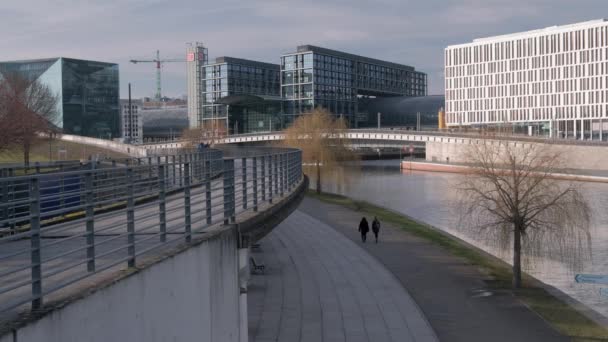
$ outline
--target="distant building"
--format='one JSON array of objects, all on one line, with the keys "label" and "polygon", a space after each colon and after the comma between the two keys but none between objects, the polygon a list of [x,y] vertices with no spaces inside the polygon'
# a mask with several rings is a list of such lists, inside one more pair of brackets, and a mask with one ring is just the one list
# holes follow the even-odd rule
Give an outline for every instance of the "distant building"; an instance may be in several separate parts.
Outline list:
[{"label": "distant building", "polygon": [[140,111],[143,103],[141,100],[131,100],[131,112],[129,112],[129,101],[124,99],[120,101],[121,107],[122,121],[121,119],[123,139],[126,143],[138,144],[143,142],[143,125]]},{"label": "distant building", "polygon": [[289,125],[297,116],[310,111],[316,107],[324,107],[336,115],[345,117],[354,128],[358,125],[358,97],[363,96],[387,97],[396,96],[425,96],[427,92],[427,79],[426,74],[418,71],[413,67],[309,45],[298,46],[296,52],[283,55],[281,59],[281,94],[283,101],[283,117],[285,125]]},{"label": "distant building", "polygon": [[608,140],[608,135],[604,133],[608,127],[608,63],[608,23],[605,19],[586,22],[473,40],[469,43],[449,46],[445,50],[445,66],[446,122],[448,126],[511,126],[513,130],[564,138]]},{"label": "distant building", "polygon": [[188,109],[186,106],[176,106],[172,107],[145,108],[140,111],[141,121],[142,119],[143,142],[150,142],[171,141],[179,138],[184,130],[189,128]]},{"label": "distant building", "polygon": [[433,130],[437,130],[439,121],[439,112],[445,105],[445,97],[442,95],[430,95],[432,96],[409,97],[362,98],[360,100],[359,106],[361,111],[367,113],[367,120],[360,123],[360,127],[372,127],[374,128],[378,126],[378,113],[380,113],[380,119],[381,127],[396,127],[408,129]]},{"label": "distant building", "polygon": [[190,127],[203,127],[218,134],[229,134],[270,131],[284,128],[292,123],[296,117],[317,107],[326,108],[335,115],[345,117],[353,128],[367,120],[366,112],[359,111],[359,97],[425,96],[427,92],[427,79],[425,74],[410,66],[388,62],[309,45],[298,46],[296,52],[282,55],[280,65],[230,57],[220,57],[206,64],[207,49],[198,43],[187,48],[188,74],[188,112]]},{"label": "distant building", "polygon": [[202,111],[201,116],[197,118],[198,126],[204,126],[231,134],[269,130],[271,125],[278,126],[280,118],[279,114],[281,106],[280,97],[279,65],[231,57],[218,57],[215,62],[207,65],[203,68],[202,83]]},{"label": "distant building", "polygon": [[119,69],[117,64],[66,58],[51,58],[34,60],[0,62],[0,78],[9,73],[18,73],[31,80],[37,80],[46,85],[58,96],[57,110],[59,115],[55,124],[65,133],[107,139],[120,138],[120,132],[119,79]]},{"label": "distant building", "polygon": [[200,126],[202,118],[202,100],[203,84],[202,80],[204,75],[204,65],[206,65],[208,61],[208,51],[201,42],[188,43],[186,54],[187,72],[187,86],[188,92],[187,96],[188,108],[188,116],[189,126],[192,128]]}]

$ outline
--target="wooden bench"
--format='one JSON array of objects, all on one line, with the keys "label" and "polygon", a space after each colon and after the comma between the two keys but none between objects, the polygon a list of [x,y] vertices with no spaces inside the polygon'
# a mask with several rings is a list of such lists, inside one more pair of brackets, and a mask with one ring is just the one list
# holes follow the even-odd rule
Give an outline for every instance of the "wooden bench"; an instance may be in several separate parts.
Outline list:
[{"label": "wooden bench", "polygon": [[261,272],[263,275],[265,267],[263,264],[257,264],[254,258],[252,257],[250,257],[250,262],[252,267],[251,272],[254,273]]}]

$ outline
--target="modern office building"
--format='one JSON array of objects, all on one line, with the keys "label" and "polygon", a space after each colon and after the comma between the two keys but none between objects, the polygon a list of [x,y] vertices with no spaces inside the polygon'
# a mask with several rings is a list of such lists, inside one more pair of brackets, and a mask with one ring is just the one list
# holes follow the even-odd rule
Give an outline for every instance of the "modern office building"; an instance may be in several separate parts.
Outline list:
[{"label": "modern office building", "polygon": [[119,75],[119,69],[117,64],[66,58],[52,58],[46,59],[4,62],[0,62],[0,78],[4,75],[11,73],[17,73],[31,80],[36,80],[48,86],[58,97],[57,109],[58,113],[57,120],[54,124],[68,134],[72,134],[107,139],[120,138]]},{"label": "modern office building", "polygon": [[429,96],[407,97],[361,98],[359,102],[359,107],[360,111],[367,113],[367,120],[359,122],[359,127],[370,127],[374,128],[378,127],[378,119],[380,119],[380,127],[386,127],[417,130],[437,130],[439,121],[439,112],[445,105],[445,97],[442,95],[433,95]]},{"label": "modern office building", "polygon": [[279,124],[279,114],[281,105],[279,76],[280,72],[279,65],[254,61],[245,59],[228,57],[218,57],[214,63],[204,65],[201,86],[201,94],[202,110],[197,119],[197,126],[202,126],[229,134],[260,131],[267,131]]},{"label": "modern office building", "polygon": [[140,111],[143,103],[141,100],[131,100],[131,111],[129,111],[129,100],[120,99],[121,113],[122,136],[125,143],[138,144],[143,142],[143,131],[142,120]]},{"label": "modern office building", "polygon": [[285,125],[289,125],[297,116],[310,111],[316,107],[324,107],[337,116],[344,116],[352,126],[357,127],[357,113],[365,117],[366,113],[360,113],[358,109],[358,99],[362,96],[384,97],[397,96],[425,96],[427,92],[427,81],[426,74],[418,71],[413,67],[351,54],[310,45],[298,46],[296,52],[283,55],[281,59],[281,94],[283,101],[283,119]]},{"label": "modern office building", "polygon": [[478,39],[466,44],[448,46],[445,50],[445,82],[446,122],[448,126],[502,126],[507,125],[530,134],[544,134],[550,136],[583,139],[606,139],[608,107],[608,22],[602,19],[574,24],[550,27],[538,30]]}]

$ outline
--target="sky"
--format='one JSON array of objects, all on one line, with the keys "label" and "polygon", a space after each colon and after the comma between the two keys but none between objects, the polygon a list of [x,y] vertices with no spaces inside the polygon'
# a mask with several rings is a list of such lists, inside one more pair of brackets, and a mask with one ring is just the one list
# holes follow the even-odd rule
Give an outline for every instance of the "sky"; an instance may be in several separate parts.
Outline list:
[{"label": "sky", "polygon": [[[412,66],[428,75],[428,94],[443,94],[443,50],[447,45],[465,43],[477,38],[523,31],[596,19],[608,14],[608,0],[377,0],[373,1],[353,0],[251,0],[245,1],[164,0],[0,0],[0,61],[55,57],[68,57],[118,63],[120,69],[121,97],[127,97],[127,84],[131,83],[134,98],[155,94],[155,66],[151,64],[130,64],[130,59],[152,59],[158,49],[162,58],[185,58],[186,43],[200,41],[209,49],[210,58],[229,56],[278,63],[281,54],[295,51],[298,45],[310,44]],[[177,97],[187,93],[185,63],[166,63],[163,68],[162,79],[163,95]]]}]

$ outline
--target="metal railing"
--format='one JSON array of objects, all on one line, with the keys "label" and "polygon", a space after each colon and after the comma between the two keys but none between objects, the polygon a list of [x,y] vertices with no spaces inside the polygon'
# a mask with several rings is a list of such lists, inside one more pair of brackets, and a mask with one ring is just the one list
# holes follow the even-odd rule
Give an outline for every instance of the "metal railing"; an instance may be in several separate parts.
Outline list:
[{"label": "metal railing", "polygon": [[[608,146],[608,141],[574,139],[543,136],[531,136],[524,134],[514,134],[506,132],[489,132],[483,133],[472,131],[457,131],[421,130],[421,131],[398,128],[357,128],[355,129],[347,129],[343,133],[353,134],[360,133],[369,134],[379,134],[383,133],[405,135],[418,135],[440,137],[461,138],[501,140],[505,141],[532,142],[562,145]],[[253,138],[263,136],[277,136],[282,140],[283,131],[275,131],[271,132],[249,133],[234,135],[229,135],[220,140],[220,142],[225,142],[231,139],[241,139]],[[146,145],[149,150],[154,152],[155,144]],[[178,145],[183,141],[177,140],[171,143]],[[158,146],[162,146],[165,144],[159,143]],[[256,141],[252,139],[250,142]]]},{"label": "metal railing", "polygon": [[135,267],[142,256],[151,255],[190,241],[212,225],[234,223],[238,214],[247,211],[257,211],[264,202],[270,203],[294,189],[302,180],[301,151],[293,149],[273,149],[268,151],[242,157],[224,158],[222,151],[214,150],[198,153],[159,156],[132,160],[122,165],[110,167],[0,178],[0,314],[16,309],[40,309],[44,300],[53,300],[60,296],[57,292],[86,278],[96,277],[99,273],[124,266]]}]

